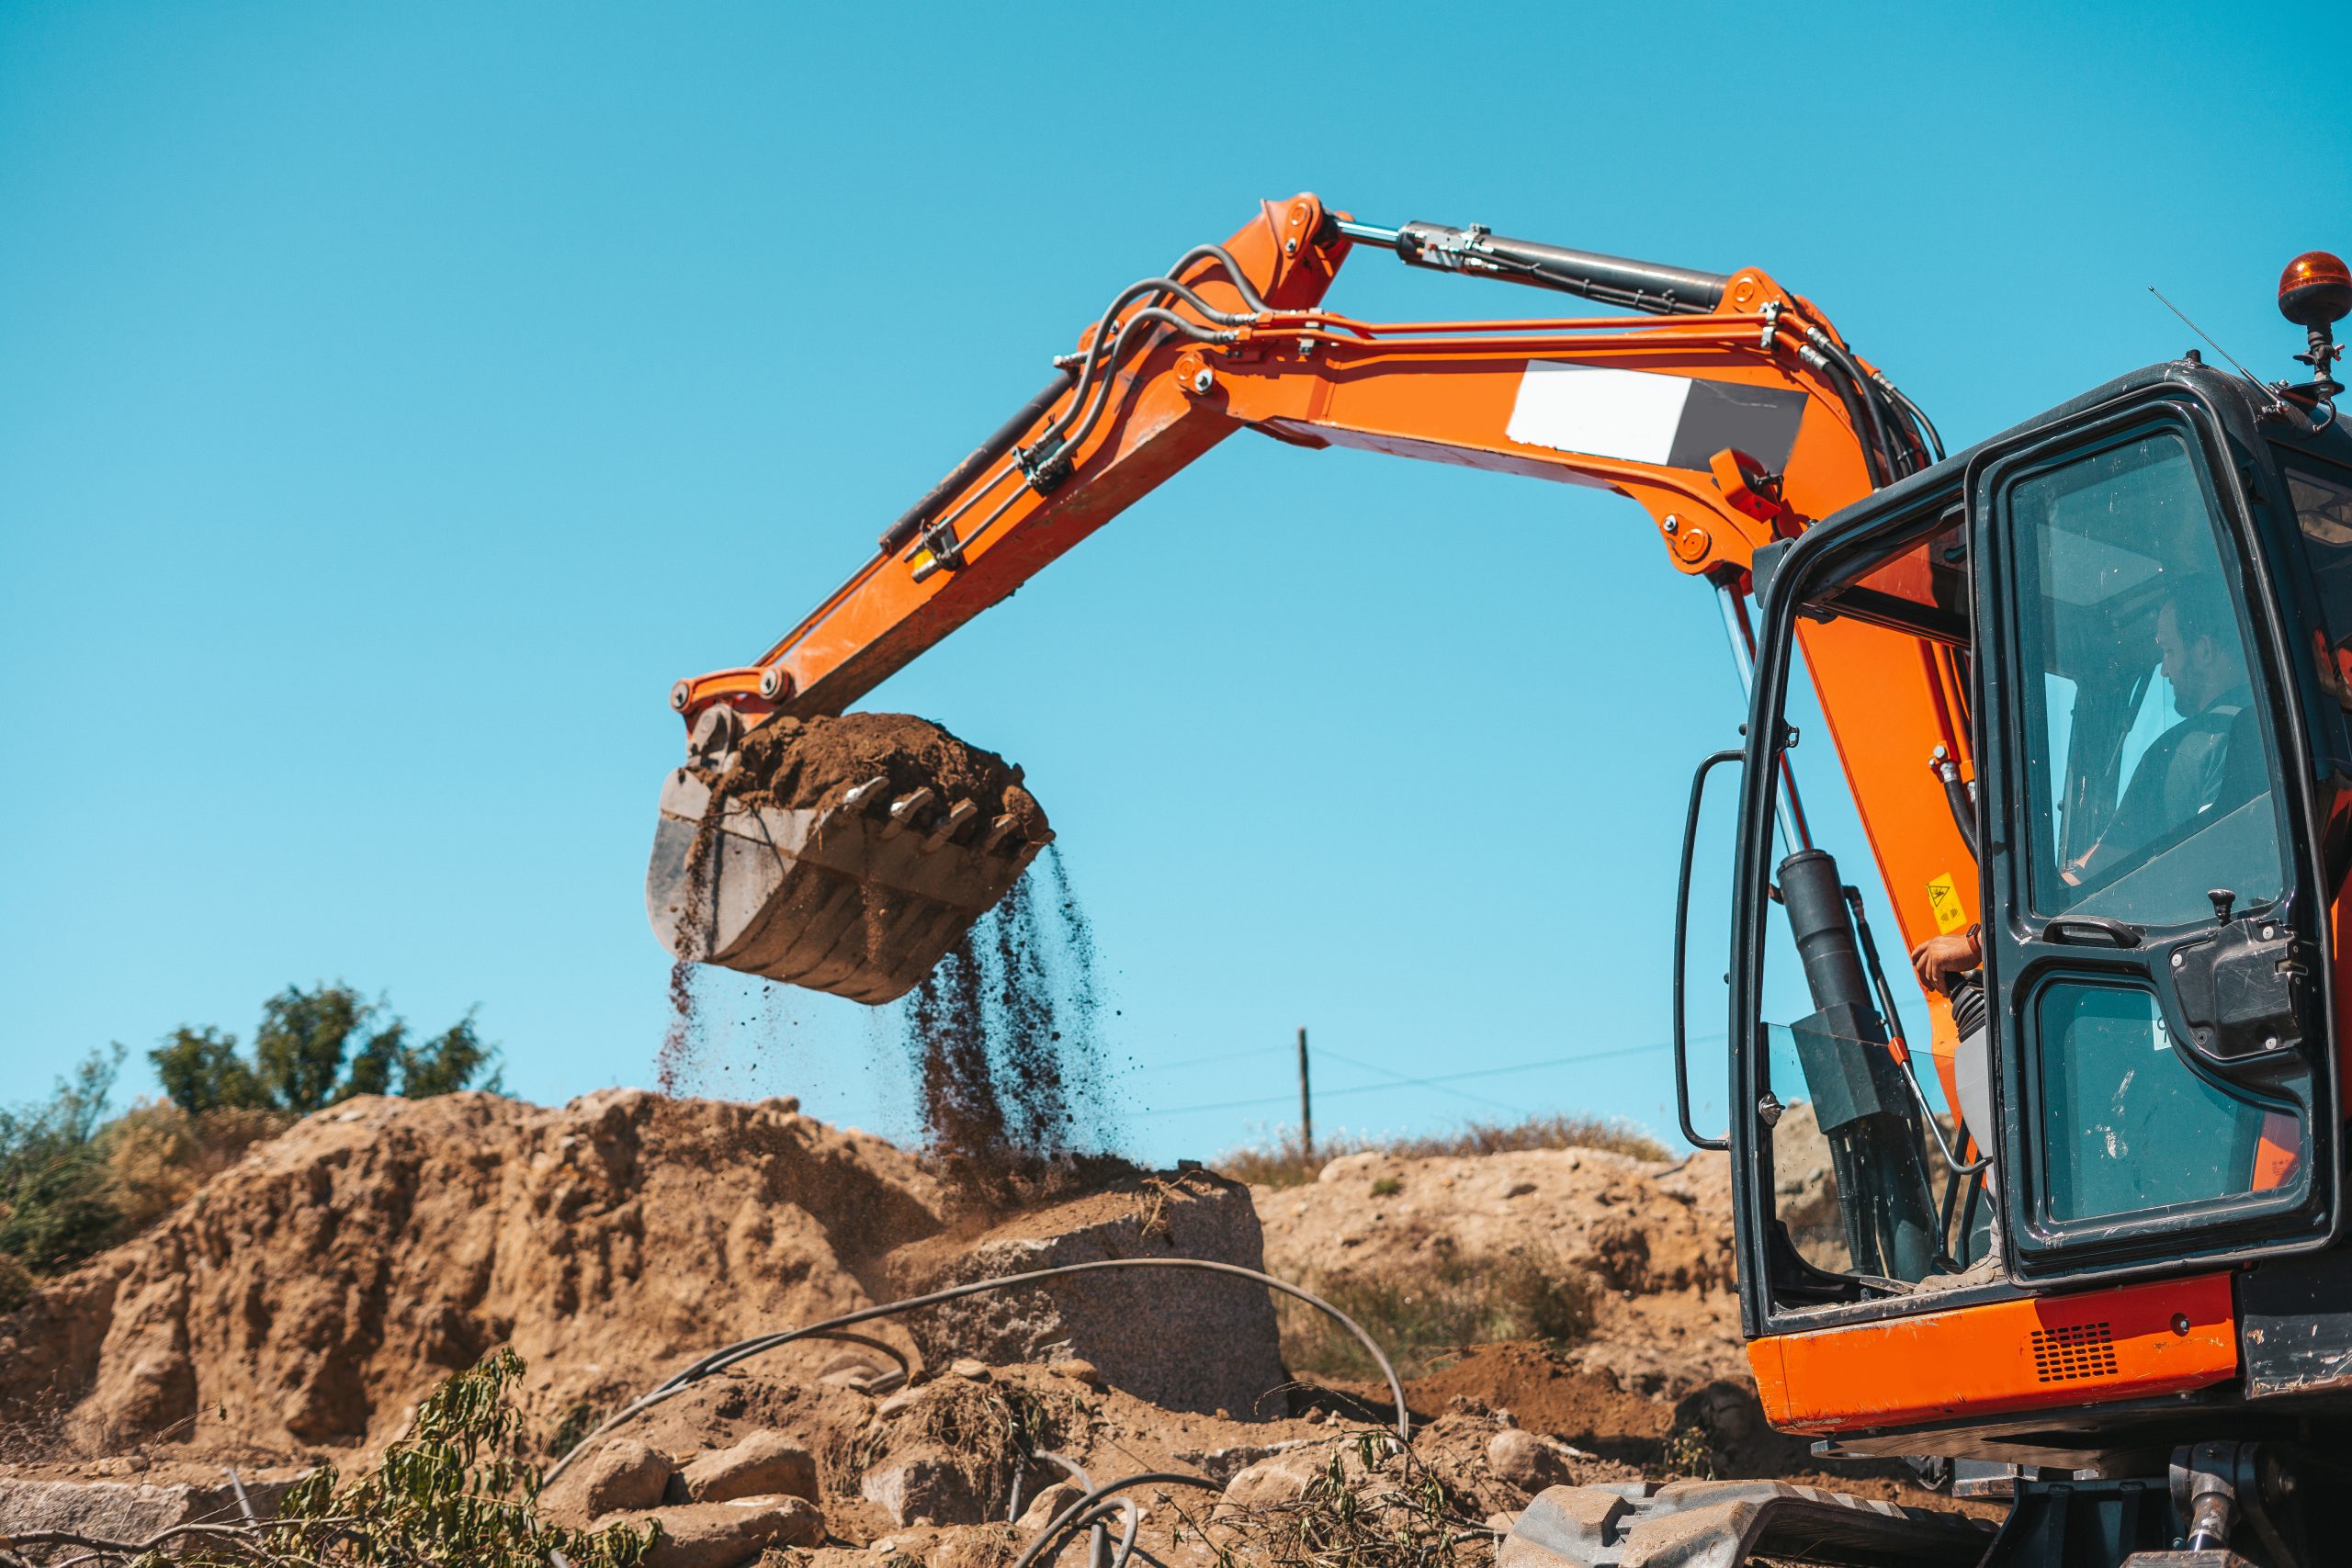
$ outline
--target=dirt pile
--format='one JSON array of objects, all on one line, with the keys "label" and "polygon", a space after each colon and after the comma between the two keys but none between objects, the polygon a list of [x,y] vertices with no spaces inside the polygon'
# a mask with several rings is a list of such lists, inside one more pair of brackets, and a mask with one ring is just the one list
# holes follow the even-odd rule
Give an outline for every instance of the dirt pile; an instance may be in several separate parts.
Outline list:
[{"label": "dirt pile", "polygon": [[1466,1156],[1404,1158],[1367,1152],[1333,1160],[1310,1184],[1254,1190],[1272,1272],[1340,1293],[1403,1292],[1453,1275],[1483,1280],[1526,1275],[1586,1293],[1591,1324],[1563,1353],[1571,1365],[1605,1373],[1634,1394],[1674,1400],[1717,1380],[1747,1380],[1734,1280],[1728,1162],[1705,1153],[1680,1162],[1654,1162],[1600,1149],[1560,1148]]},{"label": "dirt pile", "polygon": [[831,1130],[784,1100],[742,1106],[615,1090],[548,1111],[480,1093],[414,1101],[368,1098],[314,1115],[213,1181],[157,1227],[61,1280],[0,1323],[0,1419],[56,1412],[64,1436],[91,1450],[166,1438],[200,1451],[275,1456],[384,1440],[424,1390],[498,1344],[512,1344],[531,1365],[530,1402],[552,1421],[575,1404],[596,1407],[646,1379],[647,1369],[756,1329],[846,1310],[870,1300],[860,1279],[894,1246],[941,1228],[939,1191],[912,1158],[876,1138]]},{"label": "dirt pile", "polygon": [[[1260,1266],[1259,1228],[1245,1189],[1200,1173],[1101,1175],[1095,1191],[1003,1224],[953,1216],[940,1182],[912,1156],[870,1135],[828,1128],[784,1099],[742,1105],[615,1090],[548,1111],[480,1093],[414,1101],[365,1098],[315,1115],[249,1155],[152,1230],[42,1290],[0,1323],[0,1425],[83,1456],[153,1449],[167,1457],[288,1458],[388,1441],[423,1392],[500,1345],[525,1359],[524,1410],[550,1442],[717,1346],[944,1283],[1080,1258],[1179,1254]],[[971,1354],[1094,1357],[1107,1377],[1181,1404],[1188,1387],[1163,1369],[1213,1368],[1189,1386],[1198,1404],[1243,1407],[1283,1381],[1265,1302],[1244,1292],[1102,1285],[1017,1296],[934,1319],[888,1318],[867,1332],[916,1369]],[[843,1350],[812,1340],[761,1362],[786,1403],[813,1399]]]},{"label": "dirt pile", "polygon": [[[1069,1465],[1100,1482],[1148,1470],[1199,1475],[1204,1485],[1138,1492],[1142,1545],[1168,1564],[1284,1561],[1304,1538],[1343,1542],[1363,1561],[1408,1561],[1449,1531],[1464,1568],[1486,1562],[1489,1537],[1544,1488],[1698,1476],[1819,1476],[1803,1446],[1765,1430],[1737,1347],[1723,1161],[1653,1162],[1587,1148],[1426,1159],[1348,1156],[1304,1188],[1247,1190],[1204,1171],[1134,1176],[1005,1217],[956,1216],[940,1182],[909,1152],[802,1117],[790,1100],[729,1105],[616,1090],[547,1111],[481,1094],[420,1101],[364,1100],[313,1116],[225,1172],[160,1224],[0,1317],[0,1427],[50,1446],[47,1462],[0,1466],[0,1513],[118,1506],[137,1487],[140,1506],[211,1509],[222,1463],[280,1484],[309,1462],[382,1448],[435,1383],[504,1343],[529,1363],[521,1391],[533,1457],[551,1461],[631,1394],[722,1342],[951,1282],[1061,1262],[1170,1254],[1259,1263],[1283,1276],[1333,1291],[1538,1262],[1546,1278],[1589,1280],[1590,1321],[1574,1342],[1467,1346],[1435,1356],[1407,1388],[1419,1432],[1409,1450],[1389,1448],[1385,1389],[1340,1378],[1286,1382],[1265,1296],[1226,1278],[1123,1270],[862,1325],[869,1343],[804,1341],[706,1380],[628,1425],[548,1492],[548,1516],[567,1524],[656,1517],[716,1568],[790,1546],[808,1568],[862,1568],[875,1560],[997,1568],[1078,1495]],[[1832,1485],[1917,1502],[1890,1478],[1847,1472]]]}]

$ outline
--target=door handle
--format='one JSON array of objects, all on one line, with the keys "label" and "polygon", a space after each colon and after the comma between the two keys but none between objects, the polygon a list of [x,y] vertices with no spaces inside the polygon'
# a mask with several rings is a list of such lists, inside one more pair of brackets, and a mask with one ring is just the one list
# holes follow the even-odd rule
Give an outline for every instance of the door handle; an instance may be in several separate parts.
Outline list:
[{"label": "door handle", "polygon": [[2098,916],[2075,915],[2056,918],[2048,922],[2042,932],[2042,941],[2064,944],[2079,944],[2086,942],[2123,949],[2136,948],[2142,944],[2143,934],[2140,927]]}]

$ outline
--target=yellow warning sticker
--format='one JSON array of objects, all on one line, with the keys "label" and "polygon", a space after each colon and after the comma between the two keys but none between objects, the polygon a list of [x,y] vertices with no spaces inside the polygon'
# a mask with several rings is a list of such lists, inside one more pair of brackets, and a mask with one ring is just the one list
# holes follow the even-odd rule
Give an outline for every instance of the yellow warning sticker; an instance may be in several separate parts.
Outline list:
[{"label": "yellow warning sticker", "polygon": [[1952,874],[1946,873],[1929,881],[1928,888],[1931,908],[1937,924],[1941,932],[1950,933],[1961,931],[1969,923],[1968,914],[1961,899]]}]

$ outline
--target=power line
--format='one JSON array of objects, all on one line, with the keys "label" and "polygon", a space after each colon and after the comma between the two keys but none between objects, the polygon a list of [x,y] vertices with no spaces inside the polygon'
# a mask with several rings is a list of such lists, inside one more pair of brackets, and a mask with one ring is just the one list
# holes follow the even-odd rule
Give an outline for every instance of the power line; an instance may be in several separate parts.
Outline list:
[{"label": "power line", "polygon": [[1409,1077],[1392,1069],[1367,1063],[1325,1048],[1319,1054],[1329,1058],[1363,1070],[1377,1074],[1391,1080],[1395,1087],[1434,1087],[1455,1098],[1515,1114],[1523,1108],[1445,1085],[1430,1083],[1426,1080]]},{"label": "power line", "polygon": [[[1382,1091],[1406,1087],[1442,1088],[1450,1083],[1622,1057],[1669,1049],[1671,1043],[1658,1042],[1605,1051],[1510,1066],[1323,1091],[1321,1098],[1327,1099]],[[1163,1115],[1195,1113],[1288,1103],[1290,1096],[1283,1095],[1170,1108],[1148,1108],[1147,1114]]]},{"label": "power line", "polygon": [[1171,1071],[1244,1059],[1263,1057],[1272,1054],[1266,1047],[1255,1047],[1248,1049],[1169,1062],[1145,1062],[1128,1069],[1136,1072]]}]

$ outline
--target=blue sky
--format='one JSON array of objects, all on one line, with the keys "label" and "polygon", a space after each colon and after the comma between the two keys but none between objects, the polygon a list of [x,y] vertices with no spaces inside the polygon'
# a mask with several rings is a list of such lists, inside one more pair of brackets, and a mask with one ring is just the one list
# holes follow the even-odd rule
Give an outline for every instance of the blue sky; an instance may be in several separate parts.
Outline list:
[{"label": "blue sky", "polygon": [[[2306,8],[2288,30],[2177,6],[1749,8],[1413,7],[1105,7],[120,5],[0,10],[0,1103],[28,1098],[93,1045],[146,1046],[184,1021],[248,1032],[262,998],[288,982],[343,976],[435,1029],[475,1004],[515,1091],[539,1101],[653,1077],[665,975],[639,900],[655,790],[681,747],[669,683],[753,655],[860,561],[875,533],[1021,399],[1115,288],[1301,188],[1378,222],[1427,219],[1717,270],[1758,264],[1816,301],[1962,444],[2191,341],[2144,290],[2153,282],[2266,375],[2299,345],[2270,303],[2278,267],[2305,247],[2352,248],[2344,12]],[[1113,1091],[1139,1155],[1209,1155],[1289,1116],[1292,1031],[1313,1029],[1324,1126],[1396,1130],[1556,1108],[1671,1125],[1663,1039],[1671,883],[1688,771],[1741,716],[1713,603],[1668,566],[1636,507],[1600,493],[1238,437],[876,694],[1022,761],[1053,816],[1099,946]],[[904,1134],[910,1100],[891,1022],[828,998],[721,998],[713,1089],[800,1093],[822,1115]],[[1331,297],[1370,319],[1519,313],[1528,295],[1410,271],[1363,252]]]}]

